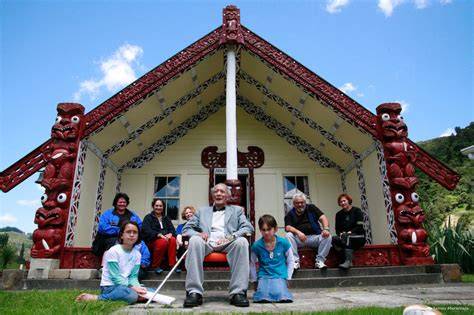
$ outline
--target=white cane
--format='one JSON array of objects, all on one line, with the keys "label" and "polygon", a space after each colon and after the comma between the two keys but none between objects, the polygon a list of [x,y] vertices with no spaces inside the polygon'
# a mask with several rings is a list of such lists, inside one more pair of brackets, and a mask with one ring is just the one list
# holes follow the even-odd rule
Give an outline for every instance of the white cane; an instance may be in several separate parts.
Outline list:
[{"label": "white cane", "polygon": [[[179,265],[186,255],[188,251],[188,248],[184,253],[179,259],[162,282],[159,287],[155,290],[154,294],[149,299],[145,305],[145,308],[149,307],[148,306],[158,293],[168,279],[173,273],[174,271]],[[172,297],[165,296],[163,297],[168,298],[172,299],[170,298]]]}]

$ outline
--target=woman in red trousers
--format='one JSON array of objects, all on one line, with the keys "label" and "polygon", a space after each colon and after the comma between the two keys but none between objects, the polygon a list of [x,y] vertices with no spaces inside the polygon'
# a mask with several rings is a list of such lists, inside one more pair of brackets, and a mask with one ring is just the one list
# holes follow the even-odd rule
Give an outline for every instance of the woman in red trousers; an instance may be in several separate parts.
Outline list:
[{"label": "woman in red trousers", "polygon": [[[163,272],[160,266],[165,253],[167,253],[168,263],[171,268],[176,264],[176,231],[170,218],[164,214],[164,202],[159,199],[154,199],[152,202],[152,206],[153,210],[145,216],[142,225],[142,235],[152,254],[152,261],[151,266],[157,275]],[[181,272],[180,268],[175,270],[177,273]]]}]

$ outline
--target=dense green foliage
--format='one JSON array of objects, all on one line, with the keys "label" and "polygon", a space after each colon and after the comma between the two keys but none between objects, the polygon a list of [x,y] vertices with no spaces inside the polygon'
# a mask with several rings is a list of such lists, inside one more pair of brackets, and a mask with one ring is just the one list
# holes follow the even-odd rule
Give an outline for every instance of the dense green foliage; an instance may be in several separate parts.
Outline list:
[{"label": "dense green foliage", "polygon": [[[20,231],[22,233],[10,231],[12,232],[6,232],[0,233],[0,270],[5,269],[17,269],[20,265],[24,265],[26,261],[30,258],[30,249],[32,245],[32,242],[27,235]],[[14,230],[17,228],[13,228]]]},{"label": "dense green foliage", "polygon": [[[449,191],[429,178],[428,176],[421,172],[416,173],[420,180],[420,182],[417,187],[417,191],[422,200],[422,204],[427,214],[427,221],[437,225],[441,225],[449,214],[453,214],[463,222],[473,222],[474,218],[474,160],[469,160],[467,156],[460,153],[461,149],[474,145],[474,122],[465,128],[455,127],[456,135],[447,136],[417,143],[423,149],[431,155],[451,168],[462,176],[457,186],[453,191]],[[464,224],[463,227],[469,227],[469,224]]]},{"label": "dense green foliage", "polygon": [[6,269],[8,267],[12,267],[12,264],[16,263],[17,256],[15,247],[10,244],[9,243],[9,234],[5,233],[1,233],[3,234],[0,234],[0,270]]}]

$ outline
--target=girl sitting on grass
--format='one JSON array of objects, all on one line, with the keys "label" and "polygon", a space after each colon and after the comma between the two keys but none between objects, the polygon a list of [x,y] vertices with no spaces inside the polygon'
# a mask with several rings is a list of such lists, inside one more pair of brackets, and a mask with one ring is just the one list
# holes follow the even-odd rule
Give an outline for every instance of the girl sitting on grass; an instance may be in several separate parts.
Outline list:
[{"label": "girl sitting on grass", "polygon": [[138,275],[140,267],[141,255],[139,251],[133,247],[141,242],[141,238],[139,226],[135,221],[125,221],[121,226],[118,237],[119,243],[110,248],[104,255],[105,264],[103,268],[102,276],[100,286],[102,292],[98,295],[94,295],[86,293],[80,294],[75,301],[109,300],[118,301],[125,301],[131,304],[135,303],[141,297],[147,293],[146,288],[142,287],[138,280]]},{"label": "girl sitting on grass", "polygon": [[[251,249],[250,268],[250,281],[254,283],[254,290],[253,301],[263,303],[277,302],[284,303],[291,303],[293,300],[293,296],[288,290],[288,281],[291,279],[294,267],[294,260],[289,241],[277,235],[277,222],[273,216],[266,214],[259,218],[258,224],[262,237],[252,245]],[[258,282],[257,280],[256,261],[258,260]]]}]

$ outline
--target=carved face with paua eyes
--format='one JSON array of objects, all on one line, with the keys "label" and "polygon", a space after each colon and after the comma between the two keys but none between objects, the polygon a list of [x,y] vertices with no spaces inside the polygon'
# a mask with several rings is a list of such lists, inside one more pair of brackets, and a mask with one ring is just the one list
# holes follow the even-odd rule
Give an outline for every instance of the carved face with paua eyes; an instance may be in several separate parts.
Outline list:
[{"label": "carved face with paua eyes", "polygon": [[376,110],[377,112],[377,119],[379,122],[378,127],[379,125],[380,130],[379,134],[382,134],[384,138],[389,139],[402,139],[408,137],[408,129],[401,115],[401,105],[397,103],[386,103],[378,106]]},{"label": "carved face with paua eyes", "polygon": [[66,141],[72,141],[76,139],[83,124],[84,112],[84,108],[82,105],[74,103],[60,103],[57,108],[58,114],[55,123],[52,128],[51,135],[52,139],[58,139]]}]

